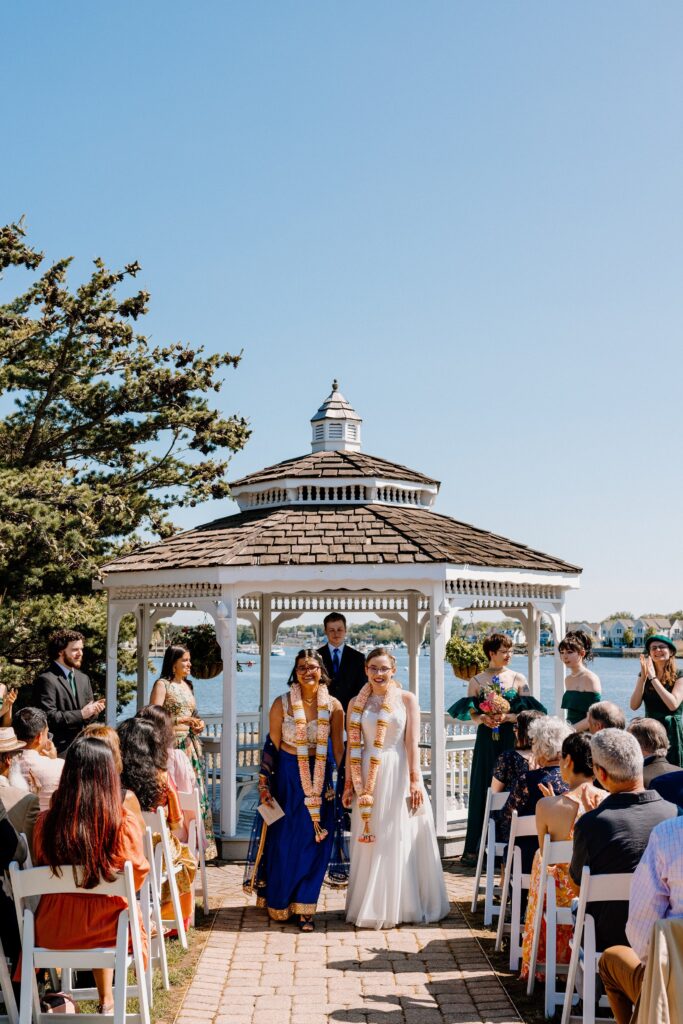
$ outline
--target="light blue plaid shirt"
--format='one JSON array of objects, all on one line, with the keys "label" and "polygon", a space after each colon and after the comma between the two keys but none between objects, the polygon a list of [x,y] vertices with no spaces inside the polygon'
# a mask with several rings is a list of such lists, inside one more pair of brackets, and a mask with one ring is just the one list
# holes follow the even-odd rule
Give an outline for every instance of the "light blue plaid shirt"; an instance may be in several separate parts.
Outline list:
[{"label": "light blue plaid shirt", "polygon": [[643,963],[647,959],[652,929],[658,919],[673,917],[683,917],[683,815],[662,822],[652,830],[648,844],[633,877],[626,934],[631,947]]}]

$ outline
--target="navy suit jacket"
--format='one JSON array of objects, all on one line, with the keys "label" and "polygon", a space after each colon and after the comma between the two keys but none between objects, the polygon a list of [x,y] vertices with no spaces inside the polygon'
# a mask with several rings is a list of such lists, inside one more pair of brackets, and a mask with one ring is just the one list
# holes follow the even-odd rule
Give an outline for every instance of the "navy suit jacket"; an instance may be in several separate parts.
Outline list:
[{"label": "navy suit jacket", "polygon": [[73,670],[76,688],[76,698],[73,694],[67,678],[60,669],[53,664],[50,668],[38,675],[34,683],[33,696],[34,706],[43,710],[47,716],[49,729],[53,734],[53,741],[59,754],[62,755],[84,727],[85,723],[81,709],[94,699],[89,677],[79,670]]},{"label": "navy suit jacket", "polygon": [[344,643],[340,661],[339,672],[336,679],[334,677],[331,658],[328,643],[317,650],[322,658],[328,675],[331,679],[330,694],[339,700],[343,707],[345,713],[350,702],[359,692],[367,680],[365,669],[365,659],[362,653]]}]

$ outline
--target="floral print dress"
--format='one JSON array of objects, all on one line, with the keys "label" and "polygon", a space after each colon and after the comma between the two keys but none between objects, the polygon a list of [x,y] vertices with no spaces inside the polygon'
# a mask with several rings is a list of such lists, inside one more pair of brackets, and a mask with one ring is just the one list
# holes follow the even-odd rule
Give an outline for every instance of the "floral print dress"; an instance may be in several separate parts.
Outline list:
[{"label": "floral print dress", "polygon": [[[534,924],[539,898],[545,898],[540,893],[541,850],[535,854],[532,868],[529,893],[523,938],[521,979],[528,978],[534,934]],[[576,822],[582,814],[595,808],[608,794],[587,782],[576,789],[563,795],[577,803],[577,812],[568,839],[572,839]],[[548,874],[555,879],[557,907],[570,907],[572,901],[579,893],[569,874],[569,863],[548,866]],[[571,956],[570,942],[574,931],[571,925],[559,925],[556,929],[556,964],[568,964]],[[542,918],[537,963],[546,963],[546,923]]]},{"label": "floral print dress", "polygon": [[162,680],[165,686],[166,694],[163,706],[173,716],[175,737],[175,746],[186,754],[192,766],[200,796],[200,805],[202,813],[206,843],[205,848],[205,858],[210,859],[217,855],[214,833],[213,818],[206,788],[204,763],[200,739],[189,728],[188,724],[178,721],[184,718],[196,716],[197,709],[196,700],[190,687],[184,682],[179,683],[166,680]]}]

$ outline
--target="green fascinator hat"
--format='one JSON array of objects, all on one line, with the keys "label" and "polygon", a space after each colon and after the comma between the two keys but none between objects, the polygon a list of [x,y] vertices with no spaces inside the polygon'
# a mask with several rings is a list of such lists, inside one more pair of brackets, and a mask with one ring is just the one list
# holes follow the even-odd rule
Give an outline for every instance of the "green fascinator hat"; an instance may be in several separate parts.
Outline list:
[{"label": "green fascinator hat", "polygon": [[645,649],[649,654],[650,646],[654,641],[666,644],[674,655],[677,653],[675,644],[670,638],[662,634],[654,634],[649,636],[645,642]]}]

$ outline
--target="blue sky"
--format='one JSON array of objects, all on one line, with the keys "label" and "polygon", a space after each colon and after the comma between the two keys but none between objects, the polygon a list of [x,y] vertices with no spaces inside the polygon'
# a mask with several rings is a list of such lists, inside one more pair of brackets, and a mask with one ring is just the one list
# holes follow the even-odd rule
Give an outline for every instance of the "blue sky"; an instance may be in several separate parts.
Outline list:
[{"label": "blue sky", "polygon": [[[422,470],[443,481],[437,509],[584,566],[583,590],[568,604],[570,616],[599,617],[617,609],[668,611],[683,606],[681,414],[678,400],[681,328],[683,9],[678,3],[324,3],[62,3],[36,1],[2,6],[3,61],[0,66],[4,155],[0,169],[0,212],[3,222],[26,213],[32,240],[51,257],[74,254],[80,274],[98,254],[113,266],[138,258],[153,305],[146,327],[156,341],[187,339],[213,350],[245,351],[220,398],[223,409],[249,417],[254,437],[233,463],[234,476],[309,450],[309,420],[335,378],[364,419],[364,450]],[[177,517],[187,527],[236,509],[232,503],[215,503]]]}]

